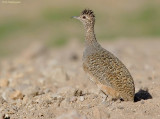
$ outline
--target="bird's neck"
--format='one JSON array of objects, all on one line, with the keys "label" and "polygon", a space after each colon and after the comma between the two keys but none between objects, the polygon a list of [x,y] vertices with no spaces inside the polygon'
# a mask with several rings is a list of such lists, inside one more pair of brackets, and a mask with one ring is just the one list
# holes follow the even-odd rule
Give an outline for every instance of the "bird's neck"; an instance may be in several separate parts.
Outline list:
[{"label": "bird's neck", "polygon": [[99,43],[97,41],[96,38],[94,31],[94,25],[90,25],[92,26],[86,26],[85,29],[86,34],[85,35],[85,46],[91,46]]}]

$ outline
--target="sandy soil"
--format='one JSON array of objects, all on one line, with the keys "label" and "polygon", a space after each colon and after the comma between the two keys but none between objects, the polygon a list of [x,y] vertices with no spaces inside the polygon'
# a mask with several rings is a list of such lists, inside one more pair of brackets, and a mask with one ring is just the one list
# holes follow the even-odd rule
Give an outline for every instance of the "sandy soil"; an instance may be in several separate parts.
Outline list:
[{"label": "sandy soil", "polygon": [[119,102],[121,101],[111,102],[103,101],[104,97],[102,93],[100,93],[94,83],[91,82],[87,77],[81,66],[82,62],[81,60],[83,49],[83,45],[79,45],[79,43],[73,42],[64,48],[62,49],[48,49],[44,46],[36,43],[15,57],[6,59],[0,61],[0,119],[38,119],[109,119],[141,119],[139,118],[148,119],[160,119],[160,81],[159,83],[160,75],[160,40],[149,40],[133,39],[131,40],[122,40],[102,42],[101,43],[104,47],[116,55],[127,67],[131,73],[135,81],[136,91],[135,102]]}]

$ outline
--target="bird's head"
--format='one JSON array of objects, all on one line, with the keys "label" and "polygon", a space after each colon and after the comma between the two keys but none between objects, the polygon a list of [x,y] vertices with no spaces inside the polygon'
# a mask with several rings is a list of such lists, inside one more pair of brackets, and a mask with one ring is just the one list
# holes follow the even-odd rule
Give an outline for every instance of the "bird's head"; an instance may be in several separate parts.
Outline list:
[{"label": "bird's head", "polygon": [[82,11],[80,15],[81,16],[73,16],[73,18],[80,20],[84,25],[85,27],[94,26],[95,20],[95,16],[93,11],[89,9],[86,9]]}]

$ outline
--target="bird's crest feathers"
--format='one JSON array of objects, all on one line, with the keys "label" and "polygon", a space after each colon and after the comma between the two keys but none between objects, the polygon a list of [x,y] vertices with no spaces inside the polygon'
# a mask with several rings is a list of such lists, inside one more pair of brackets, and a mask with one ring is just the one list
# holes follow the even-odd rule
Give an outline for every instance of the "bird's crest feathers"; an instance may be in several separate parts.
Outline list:
[{"label": "bird's crest feathers", "polygon": [[86,9],[82,11],[81,15],[89,15],[89,16],[94,18],[95,16],[93,11],[89,9]]}]

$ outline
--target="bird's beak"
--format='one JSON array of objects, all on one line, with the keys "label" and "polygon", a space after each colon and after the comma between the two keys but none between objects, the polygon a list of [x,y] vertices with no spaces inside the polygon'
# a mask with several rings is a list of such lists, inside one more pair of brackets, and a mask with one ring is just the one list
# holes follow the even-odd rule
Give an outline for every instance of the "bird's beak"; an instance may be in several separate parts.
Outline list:
[{"label": "bird's beak", "polygon": [[71,17],[79,20],[79,18],[80,17],[76,16]]}]

